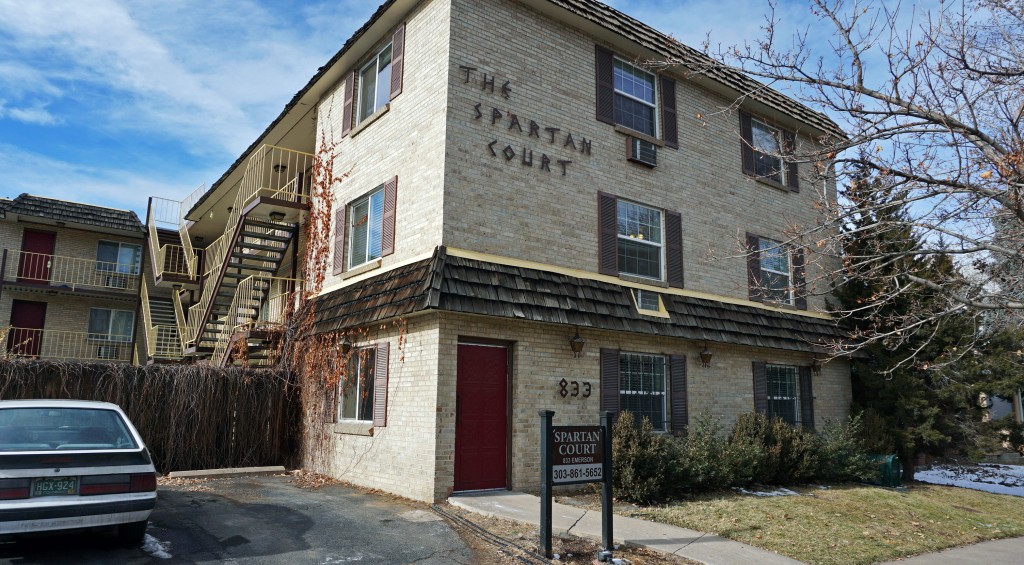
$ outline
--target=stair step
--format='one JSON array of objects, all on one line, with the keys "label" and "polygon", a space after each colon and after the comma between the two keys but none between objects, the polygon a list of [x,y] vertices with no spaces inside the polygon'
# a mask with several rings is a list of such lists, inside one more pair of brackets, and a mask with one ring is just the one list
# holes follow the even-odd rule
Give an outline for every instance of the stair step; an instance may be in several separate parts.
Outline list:
[{"label": "stair step", "polygon": [[228,268],[244,269],[248,270],[252,270],[269,273],[273,273],[278,270],[278,266],[259,266],[240,263],[232,261],[228,263]]},{"label": "stair step", "polygon": [[293,237],[293,234],[283,235],[267,234],[245,231],[241,232],[241,236],[246,237],[256,238],[284,243],[289,243]]},{"label": "stair step", "polygon": [[256,227],[286,231],[290,232],[294,230],[294,224],[289,224],[277,223],[267,220],[247,217],[243,223],[244,227]]},{"label": "stair step", "polygon": [[248,254],[240,252],[233,252],[231,256],[234,258],[244,260],[253,260],[273,262],[280,262],[284,256],[283,252],[278,251],[276,252],[272,252],[265,255],[261,254]]},{"label": "stair step", "polygon": [[289,247],[286,245],[282,245],[272,246],[247,242],[242,241],[235,246],[251,250],[255,250],[273,252],[283,252]]}]

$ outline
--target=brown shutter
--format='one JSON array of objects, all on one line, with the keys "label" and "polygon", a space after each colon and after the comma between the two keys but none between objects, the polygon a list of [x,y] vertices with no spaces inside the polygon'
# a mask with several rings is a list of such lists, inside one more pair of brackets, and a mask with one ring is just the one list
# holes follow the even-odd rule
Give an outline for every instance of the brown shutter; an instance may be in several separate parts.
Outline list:
[{"label": "brown shutter", "polygon": [[813,394],[812,387],[812,372],[810,367],[804,366],[798,368],[799,380],[799,389],[802,427],[807,430],[814,430]]},{"label": "brown shutter", "polygon": [[345,243],[347,231],[347,225],[346,218],[347,206],[337,210],[335,217],[334,247],[333,268],[333,274],[337,275],[341,273],[345,270]]},{"label": "brown shutter", "polygon": [[601,391],[600,406],[601,413],[607,411],[617,414],[620,408],[620,352],[614,349],[600,348],[600,387]]},{"label": "brown shutter", "polygon": [[672,287],[683,288],[684,284],[683,247],[681,221],[681,214],[677,212],[665,211],[666,260],[668,284]]},{"label": "brown shutter", "polygon": [[386,423],[388,386],[389,342],[376,344],[375,359],[374,378],[373,427],[386,427]]},{"label": "brown shutter", "polygon": [[747,259],[748,281],[748,298],[753,301],[762,301],[761,275],[760,264],[759,237],[748,232],[746,235]]},{"label": "brown shutter", "polygon": [[405,33],[405,23],[403,23],[395,31],[392,38],[392,56],[390,86],[390,100],[394,99],[402,92],[403,84],[404,53]]},{"label": "brown shutter", "polygon": [[766,363],[755,361],[752,363],[753,383],[754,407],[756,412],[764,414],[768,414],[768,402],[766,368]]},{"label": "brown shutter", "polygon": [[[794,160],[790,160],[785,163],[787,167],[786,179],[788,187],[791,192],[799,193],[799,181],[797,164]],[[784,153],[789,156],[795,155],[796,151],[795,133],[788,131],[783,131],[784,143]]]},{"label": "brown shutter", "polygon": [[752,136],[752,132],[751,115],[741,110],[739,112],[740,123],[742,170],[746,175],[756,176]]},{"label": "brown shutter", "polygon": [[354,91],[356,79],[356,72],[352,71],[346,79],[344,87],[342,126],[342,137],[347,136],[351,129],[353,118],[353,107]]},{"label": "brown shutter", "polygon": [[805,273],[805,264],[804,251],[799,248],[791,248],[792,273],[793,279],[792,283],[794,288],[794,303],[797,308],[806,311],[808,307],[807,303]]},{"label": "brown shutter", "polygon": [[670,369],[670,381],[671,431],[676,433],[683,432],[688,424],[687,376],[686,371],[686,355],[671,355],[669,359]]},{"label": "brown shutter", "polygon": [[598,192],[599,208],[598,212],[599,232],[599,273],[618,277],[618,250],[617,197],[603,192]]},{"label": "brown shutter", "polygon": [[594,49],[596,49],[596,116],[599,121],[614,125],[614,58],[612,52],[598,45]]},{"label": "brown shutter", "polygon": [[663,139],[666,147],[678,149],[678,123],[676,101],[676,82],[672,78],[665,76],[660,76],[662,104],[661,112]]},{"label": "brown shutter", "polygon": [[395,222],[397,195],[397,175],[384,183],[384,198],[382,218],[383,222],[381,240],[381,256],[387,256],[394,253],[395,235]]}]

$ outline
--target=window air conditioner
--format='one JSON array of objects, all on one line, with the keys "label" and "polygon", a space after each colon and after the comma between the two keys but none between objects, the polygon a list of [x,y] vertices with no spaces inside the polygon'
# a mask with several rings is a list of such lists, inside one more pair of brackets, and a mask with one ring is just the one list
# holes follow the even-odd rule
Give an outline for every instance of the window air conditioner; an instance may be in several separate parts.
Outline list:
[{"label": "window air conditioner", "polygon": [[628,159],[650,167],[657,167],[657,147],[654,143],[636,138],[629,138],[628,153]]},{"label": "window air conditioner", "polygon": [[102,345],[97,346],[96,359],[119,359],[119,346],[115,345]]},{"label": "window air conditioner", "polygon": [[110,288],[124,289],[128,287],[128,275],[124,274],[114,274],[104,276],[104,286]]}]

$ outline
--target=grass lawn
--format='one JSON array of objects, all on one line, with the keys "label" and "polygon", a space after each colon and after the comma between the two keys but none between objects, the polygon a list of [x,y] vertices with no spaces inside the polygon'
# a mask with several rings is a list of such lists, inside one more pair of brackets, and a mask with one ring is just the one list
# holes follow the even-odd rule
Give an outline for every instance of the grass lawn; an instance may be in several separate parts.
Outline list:
[{"label": "grass lawn", "polygon": [[841,486],[824,489],[815,487],[793,488],[803,496],[759,497],[726,493],[700,496],[663,507],[632,509],[627,513],[633,516],[717,534],[814,564],[866,564],[991,539],[1024,535],[1024,498],[986,493],[962,488],[917,484],[903,491],[861,486]]}]

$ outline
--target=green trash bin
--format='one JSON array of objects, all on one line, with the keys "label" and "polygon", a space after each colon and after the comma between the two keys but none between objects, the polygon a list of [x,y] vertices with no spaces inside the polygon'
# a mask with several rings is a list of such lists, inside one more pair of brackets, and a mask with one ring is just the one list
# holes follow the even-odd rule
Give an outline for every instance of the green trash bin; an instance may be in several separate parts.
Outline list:
[{"label": "green trash bin", "polygon": [[878,465],[878,473],[872,483],[886,487],[899,487],[901,484],[903,469],[901,461],[898,456],[894,454],[888,455],[870,455],[869,458]]}]

